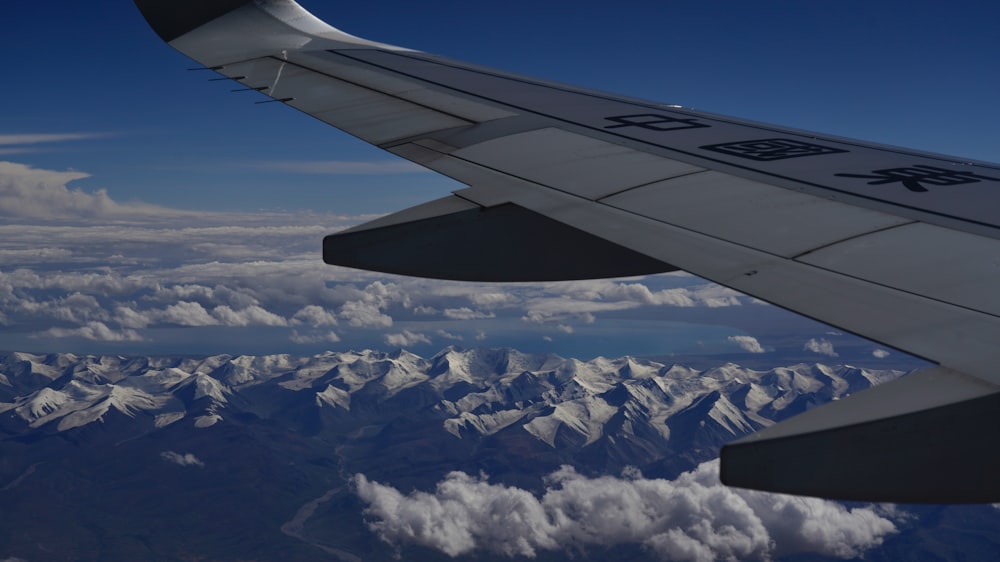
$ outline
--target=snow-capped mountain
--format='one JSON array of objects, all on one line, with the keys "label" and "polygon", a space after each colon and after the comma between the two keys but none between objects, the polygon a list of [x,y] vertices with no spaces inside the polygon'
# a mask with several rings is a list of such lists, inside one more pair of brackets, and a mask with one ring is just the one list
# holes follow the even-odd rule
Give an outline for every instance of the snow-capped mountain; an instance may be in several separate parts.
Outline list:
[{"label": "snow-capped mountain", "polygon": [[[396,552],[373,537],[351,476],[358,474],[401,491],[433,489],[452,474],[488,474],[491,483],[542,494],[565,464],[590,477],[630,474],[673,481],[716,456],[721,444],[789,416],[901,375],[901,371],[865,369],[842,365],[800,364],[761,370],[729,363],[706,369],[629,357],[586,361],[500,349],[447,349],[427,359],[407,352],[330,352],[306,358],[287,355],[184,357],[0,354],[0,499],[4,524],[0,526],[0,559],[47,560],[197,559],[202,560],[393,560]],[[866,558],[886,561],[914,551],[914,540],[931,546],[959,531],[986,545],[976,552],[989,552],[1000,540],[993,531],[994,509],[986,505],[978,511],[941,508],[928,515],[940,530],[904,530],[881,551],[867,551]],[[622,549],[595,552],[580,559],[650,559],[646,551]],[[403,557],[427,560],[451,560],[439,551],[416,546]],[[538,560],[562,560],[565,552],[538,553]]]},{"label": "snow-capped mountain", "polygon": [[899,371],[874,371],[850,367],[802,364],[760,371],[729,364],[704,371],[629,357],[583,361],[548,355],[530,355],[507,349],[447,349],[428,359],[403,351],[391,354],[372,351],[330,353],[309,357],[273,356],[141,357],[5,354],[0,365],[0,412],[7,432],[63,432],[106,421],[111,412],[140,422],[134,427],[143,433],[181,423],[201,430],[246,414],[298,426],[309,424],[311,432],[351,430],[401,419],[418,424],[437,439],[479,442],[493,437],[534,441],[529,448],[544,453],[548,448],[563,460],[567,452],[603,458],[602,467],[645,465],[678,453],[691,458],[710,455],[722,442],[771,424],[776,420],[900,375]]}]

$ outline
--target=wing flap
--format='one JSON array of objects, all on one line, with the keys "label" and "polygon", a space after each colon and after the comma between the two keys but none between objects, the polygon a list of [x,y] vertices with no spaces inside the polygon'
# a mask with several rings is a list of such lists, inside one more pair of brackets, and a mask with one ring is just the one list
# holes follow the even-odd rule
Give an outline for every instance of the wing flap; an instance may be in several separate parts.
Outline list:
[{"label": "wing flap", "polygon": [[1000,479],[995,478],[1000,466],[1000,439],[992,428],[1000,401],[1000,387],[939,366],[921,371],[820,407],[726,445],[721,452],[721,478],[726,485],[839,499],[915,503],[1000,501]]},{"label": "wing flap", "polygon": [[413,276],[466,281],[543,281],[630,276],[676,270],[671,266],[513,204],[504,204],[492,207],[480,207],[452,195],[381,219],[375,223],[327,236],[323,244],[324,261],[329,264]]}]

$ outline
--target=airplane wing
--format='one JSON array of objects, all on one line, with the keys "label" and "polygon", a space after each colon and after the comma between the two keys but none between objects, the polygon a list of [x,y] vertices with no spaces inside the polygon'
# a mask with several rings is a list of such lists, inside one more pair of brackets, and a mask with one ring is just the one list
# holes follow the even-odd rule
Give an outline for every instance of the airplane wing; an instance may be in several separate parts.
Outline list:
[{"label": "airplane wing", "polygon": [[1000,403],[1000,166],[762,124],[538,80],[354,37],[327,25],[290,0],[134,0],[155,31],[172,46],[210,69],[390,152],[468,185],[450,196],[326,237],[323,250],[326,263],[401,274],[450,279],[505,281],[573,279],[632,275],[680,269],[933,362],[936,366],[814,410],[727,445],[722,452],[722,481],[735,486],[844,499],[909,502],[1000,502],[1000,444],[992,429]]}]

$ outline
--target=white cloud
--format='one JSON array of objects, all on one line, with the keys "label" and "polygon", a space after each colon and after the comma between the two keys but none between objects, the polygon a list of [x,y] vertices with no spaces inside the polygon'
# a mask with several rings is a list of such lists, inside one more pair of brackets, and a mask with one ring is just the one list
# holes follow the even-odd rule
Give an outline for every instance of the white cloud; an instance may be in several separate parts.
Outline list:
[{"label": "white cloud", "polygon": [[477,291],[469,295],[469,299],[472,303],[480,306],[491,307],[502,306],[516,300],[516,297],[507,292],[485,290],[487,291]]},{"label": "white cloud", "polygon": [[181,454],[171,451],[161,452],[161,458],[167,461],[183,466],[196,466],[202,468],[206,465],[204,463],[194,455],[190,453],[185,454]]},{"label": "white cloud", "polygon": [[136,329],[143,329],[153,322],[148,316],[135,310],[130,306],[119,306],[115,308],[115,319],[121,327]]},{"label": "white cloud", "polygon": [[62,142],[78,140],[87,140],[99,138],[107,136],[107,133],[56,133],[52,134],[0,134],[0,146],[17,145],[30,145],[46,143]]},{"label": "white cloud", "polygon": [[419,344],[428,344],[432,343],[431,339],[425,335],[420,333],[416,333],[405,329],[402,333],[387,334],[383,337],[386,344],[395,347],[407,347]]},{"label": "white cloud", "polygon": [[700,283],[687,287],[670,288],[654,291],[642,282],[616,282],[607,280],[578,281],[569,285],[566,292],[580,300],[616,302],[621,306],[630,305],[643,305],[685,307],[704,306],[712,308],[742,305],[742,299],[749,298],[729,288],[709,283]]},{"label": "white cloud", "polygon": [[464,340],[464,337],[460,335],[451,333],[443,329],[439,329],[434,333],[438,336],[448,340],[456,341],[460,341]]},{"label": "white cloud", "polygon": [[446,318],[458,320],[469,320],[490,318],[494,318],[496,316],[493,312],[487,313],[473,310],[467,307],[463,307],[459,308],[446,308],[443,313]]},{"label": "white cloud", "polygon": [[833,344],[829,341],[823,338],[818,339],[812,338],[806,342],[803,348],[803,350],[831,357],[838,357],[839,355],[835,350]]},{"label": "white cloud", "polygon": [[883,359],[887,357],[891,354],[889,351],[879,348],[872,351],[872,355],[879,359]]},{"label": "white cloud", "polygon": [[131,217],[138,215],[181,213],[160,207],[142,204],[123,204],[113,201],[104,189],[92,193],[68,189],[67,183],[89,177],[86,173],[72,171],[62,172],[37,169],[21,164],[0,161],[0,215],[11,217],[43,219],[63,219],[84,220],[96,218]]},{"label": "white cloud", "polygon": [[292,334],[289,338],[293,343],[300,344],[333,343],[341,341],[339,336],[334,331],[329,331],[324,333],[308,334],[302,334],[297,330],[293,330]]},{"label": "white cloud", "polygon": [[322,307],[315,305],[308,305],[295,313],[290,323],[294,325],[306,324],[314,327],[329,326],[337,325],[336,316]]},{"label": "white cloud", "polygon": [[359,474],[355,478],[356,492],[368,505],[369,527],[384,541],[394,545],[415,543],[455,556],[481,551],[503,555],[535,557],[539,550],[575,552],[590,546],[640,544],[661,560],[769,559],[773,556],[801,553],[844,558],[856,558],[896,531],[895,525],[874,507],[848,508],[830,501],[728,488],[717,481],[718,461],[703,464],[673,481],[643,478],[634,468],[624,471],[622,479],[608,476],[589,478],[566,466],[546,477],[546,489],[540,498],[523,489],[488,482],[484,476],[474,477],[461,472],[452,472],[430,492],[415,491],[405,495],[391,487],[374,482]]},{"label": "white cloud", "polygon": [[212,315],[218,319],[223,325],[230,326],[287,326],[288,322],[282,317],[264,309],[258,305],[253,305],[241,310],[234,310],[228,306],[223,305],[213,308]]},{"label": "white cloud", "polygon": [[220,322],[207,311],[200,303],[187,301],[182,301],[167,307],[159,314],[160,319],[166,322],[183,326],[203,326],[218,325]]},{"label": "white cloud", "polygon": [[77,328],[64,328],[54,327],[34,335],[35,338],[44,337],[62,338],[79,337],[94,341],[121,342],[130,341],[143,341],[144,338],[134,330],[130,329],[115,331],[102,322],[92,321],[85,325]]},{"label": "white cloud", "polygon": [[390,316],[383,314],[377,304],[361,301],[349,301],[342,305],[339,315],[342,319],[345,319],[350,326],[361,328],[387,328],[392,326],[393,320]]},{"label": "white cloud", "polygon": [[545,324],[549,323],[562,324],[566,324],[574,320],[586,324],[590,324],[595,322],[596,318],[591,312],[581,312],[567,313],[569,312],[559,313],[534,309],[529,311],[521,317],[521,321],[537,324]]},{"label": "white cloud", "polygon": [[728,341],[735,343],[742,349],[750,353],[765,353],[766,351],[761,345],[757,339],[751,336],[736,335],[734,336],[728,336]]}]

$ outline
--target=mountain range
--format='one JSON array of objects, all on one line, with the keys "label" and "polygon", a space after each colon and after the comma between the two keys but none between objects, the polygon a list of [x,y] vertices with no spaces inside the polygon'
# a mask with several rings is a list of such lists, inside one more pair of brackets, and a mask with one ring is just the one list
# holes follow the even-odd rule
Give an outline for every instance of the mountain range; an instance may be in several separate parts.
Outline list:
[{"label": "mountain range", "polygon": [[[579,360],[500,349],[445,349],[428,359],[403,351],[330,352],[305,358],[286,355],[183,357],[0,353],[0,560],[337,560],[388,560],[399,554],[430,560],[451,558],[423,546],[392,547],[374,538],[364,503],[352,489],[356,473],[401,490],[429,490],[452,471],[489,475],[490,481],[538,493],[545,489],[548,475],[567,465],[588,476],[613,475],[636,469],[646,478],[674,479],[716,457],[721,444],[810,408],[905,374],[899,371],[804,363],[758,371],[731,363],[703,370],[638,358]],[[985,505],[975,510],[925,509],[947,525],[963,516],[978,545],[996,546],[995,509]],[[620,548],[612,552],[622,559],[646,559],[649,550]],[[913,514],[898,536],[917,533],[919,517]],[[540,551],[538,560],[563,559],[565,553]],[[606,556],[611,551],[589,550],[575,556]],[[881,552],[904,552],[889,539]],[[924,542],[944,541],[921,528]],[[508,558],[483,552],[476,560]]]}]

